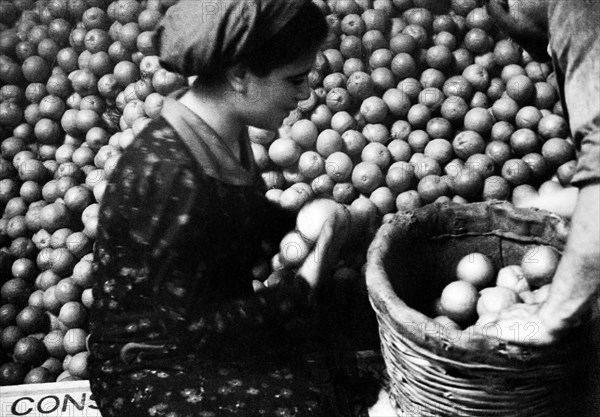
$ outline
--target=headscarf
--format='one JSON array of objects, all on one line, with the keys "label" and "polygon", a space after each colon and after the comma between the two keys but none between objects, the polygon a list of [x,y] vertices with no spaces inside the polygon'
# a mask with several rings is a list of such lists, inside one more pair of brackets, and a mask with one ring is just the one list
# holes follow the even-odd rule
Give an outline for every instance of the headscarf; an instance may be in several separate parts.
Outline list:
[{"label": "headscarf", "polygon": [[243,56],[258,48],[272,37],[290,21],[302,7],[312,0],[181,0],[168,9],[158,29],[161,61],[167,68],[181,73],[186,76],[209,74],[214,75],[215,71],[226,68],[235,63]]}]

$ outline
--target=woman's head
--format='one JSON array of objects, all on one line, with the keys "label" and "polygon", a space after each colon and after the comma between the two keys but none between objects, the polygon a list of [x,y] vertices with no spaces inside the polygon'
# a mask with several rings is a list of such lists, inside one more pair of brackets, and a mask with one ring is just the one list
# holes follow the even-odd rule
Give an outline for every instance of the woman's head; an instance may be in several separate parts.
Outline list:
[{"label": "woman's head", "polygon": [[266,75],[269,71],[292,62],[299,56],[311,51],[315,51],[327,34],[327,24],[319,9],[309,0],[229,0],[213,1],[181,0],[167,11],[159,29],[160,56],[164,65],[187,76],[197,76],[199,82],[207,84],[222,81],[226,70],[236,65],[245,65],[258,75]]}]

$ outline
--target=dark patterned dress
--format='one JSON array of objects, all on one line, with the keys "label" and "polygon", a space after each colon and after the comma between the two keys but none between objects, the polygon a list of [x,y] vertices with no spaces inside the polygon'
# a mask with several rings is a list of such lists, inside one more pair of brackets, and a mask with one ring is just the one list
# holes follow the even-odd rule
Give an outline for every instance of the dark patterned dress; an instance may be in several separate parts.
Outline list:
[{"label": "dark patterned dress", "polygon": [[[254,293],[252,269],[259,259],[272,255],[262,249],[277,244],[283,235],[294,226],[294,217],[274,206],[265,198],[262,183],[254,168],[248,144],[244,144],[241,164],[219,144],[220,139],[203,121],[173,99],[166,105],[178,126],[177,130],[163,117],[152,122],[124,153],[110,181],[100,208],[100,227],[94,253],[96,279],[90,325],[90,381],[93,394],[104,417],[123,416],[205,417],[254,416],[333,417],[351,415],[339,408],[319,355],[313,355],[307,324],[312,310],[308,302],[308,287],[303,279],[291,276],[279,285]],[[196,136],[182,138],[181,132]],[[237,164],[238,170],[226,170]],[[198,158],[207,164],[201,167]]]}]

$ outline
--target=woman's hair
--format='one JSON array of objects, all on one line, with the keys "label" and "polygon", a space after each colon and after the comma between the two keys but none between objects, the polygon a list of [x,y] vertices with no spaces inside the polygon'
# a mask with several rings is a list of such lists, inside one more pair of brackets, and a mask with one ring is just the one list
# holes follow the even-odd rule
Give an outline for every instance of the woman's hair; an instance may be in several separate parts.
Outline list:
[{"label": "woman's hair", "polygon": [[242,58],[240,63],[247,66],[252,72],[259,76],[265,76],[272,70],[291,63],[304,54],[316,51],[328,34],[328,25],[320,9],[314,3],[309,2],[300,9],[296,14],[285,26],[258,48],[249,51]]}]

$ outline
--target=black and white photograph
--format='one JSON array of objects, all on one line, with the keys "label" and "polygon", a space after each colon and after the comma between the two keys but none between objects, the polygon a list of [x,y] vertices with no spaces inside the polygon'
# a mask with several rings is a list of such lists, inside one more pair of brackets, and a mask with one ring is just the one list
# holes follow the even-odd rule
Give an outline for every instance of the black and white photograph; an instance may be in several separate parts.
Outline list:
[{"label": "black and white photograph", "polygon": [[600,2],[593,0],[0,0],[0,417],[600,417]]}]

